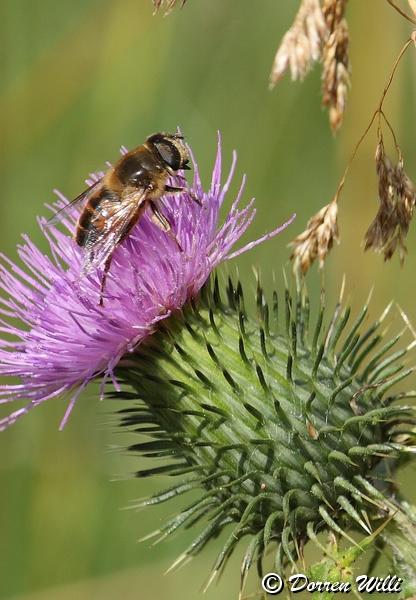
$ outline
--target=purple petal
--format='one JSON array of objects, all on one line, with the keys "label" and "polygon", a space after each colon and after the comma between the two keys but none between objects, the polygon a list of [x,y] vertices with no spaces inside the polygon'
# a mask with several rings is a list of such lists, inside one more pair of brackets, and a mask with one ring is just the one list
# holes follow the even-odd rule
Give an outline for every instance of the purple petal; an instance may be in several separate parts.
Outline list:
[{"label": "purple petal", "polygon": [[[50,256],[44,255],[26,235],[17,249],[22,266],[0,255],[0,288],[4,291],[0,303],[0,331],[13,338],[0,342],[0,376],[18,377],[18,384],[0,386],[0,405],[23,399],[28,403],[0,421],[0,431],[46,400],[60,396],[71,398],[60,426],[64,427],[82,391],[93,378],[102,377],[101,397],[105,381],[110,379],[115,389],[120,389],[113,372],[118,362],[154,331],[158,323],[180,308],[192,297],[196,296],[214,268],[223,261],[233,258],[279,233],[292,222],[296,215],[275,230],[231,253],[231,249],[249,226],[255,214],[252,201],[244,209],[238,209],[245,183],[245,177],[223,225],[219,226],[219,211],[233,179],[237,159],[234,153],[227,181],[221,185],[222,160],[220,136],[209,192],[203,192],[196,162],[191,154],[194,165],[194,179],[190,190],[176,195],[165,195],[160,203],[183,250],[168,236],[153,224],[147,211],[125,241],[115,249],[104,295],[104,306],[99,306],[102,268],[86,276],[82,275],[83,251],[72,239],[80,212],[76,206],[59,226],[48,224],[44,218],[39,219],[39,224],[50,246]],[[67,199],[57,191],[57,199],[52,206],[55,213],[67,203]],[[91,174],[88,180],[89,185],[102,177],[103,173]],[[200,199],[201,207],[192,199],[192,193]]]}]

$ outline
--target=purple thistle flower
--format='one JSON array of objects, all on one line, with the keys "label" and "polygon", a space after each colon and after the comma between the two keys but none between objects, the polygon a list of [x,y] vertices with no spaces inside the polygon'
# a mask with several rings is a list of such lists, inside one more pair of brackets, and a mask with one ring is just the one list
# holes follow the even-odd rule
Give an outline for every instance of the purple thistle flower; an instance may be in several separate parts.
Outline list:
[{"label": "purple thistle flower", "polygon": [[[59,427],[63,428],[78,397],[89,382],[102,375],[101,394],[103,398],[104,383],[110,378],[116,390],[120,388],[114,376],[114,368],[123,355],[131,351],[157,327],[157,323],[182,307],[192,297],[196,296],[214,268],[223,261],[233,258],[279,233],[293,221],[295,215],[275,230],[233,252],[232,247],[248,228],[255,215],[254,198],[241,210],[239,204],[245,185],[244,176],[239,192],[222,226],[218,227],[219,210],[225,198],[235,171],[236,157],[234,152],[231,168],[225,184],[221,183],[222,158],[220,139],[209,192],[203,191],[197,166],[194,159],[194,178],[191,191],[202,202],[200,207],[187,192],[163,197],[163,207],[182,250],[173,239],[154,225],[146,213],[127,238],[114,252],[104,296],[104,306],[99,306],[101,271],[81,277],[83,251],[72,239],[80,210],[75,208],[62,221],[64,231],[54,226],[48,226],[45,217],[37,220],[50,245],[51,256],[44,255],[27,236],[23,236],[24,243],[18,246],[18,254],[24,265],[24,270],[2,254],[0,266],[0,286],[5,293],[0,299],[1,329],[11,339],[3,340],[0,349],[0,375],[17,377],[21,383],[0,386],[0,405],[24,399],[30,402],[0,420],[0,432],[37,405],[56,396],[67,395],[70,402]],[[57,191],[58,200],[52,207],[55,212],[69,202]],[[101,177],[101,173],[90,176],[89,184]]]}]

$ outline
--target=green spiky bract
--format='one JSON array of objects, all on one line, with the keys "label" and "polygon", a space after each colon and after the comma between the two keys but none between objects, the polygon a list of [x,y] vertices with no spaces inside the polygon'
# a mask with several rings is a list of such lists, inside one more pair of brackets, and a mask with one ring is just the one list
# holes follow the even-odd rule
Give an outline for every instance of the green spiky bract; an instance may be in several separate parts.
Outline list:
[{"label": "green spiky bract", "polygon": [[369,536],[400,508],[393,496],[392,473],[412,452],[414,409],[404,403],[415,394],[391,392],[411,371],[400,362],[408,349],[393,351],[399,335],[385,342],[379,330],[387,311],[374,323],[366,326],[367,305],[352,322],[349,309],[338,304],[328,320],[322,302],[315,317],[311,320],[308,296],[303,289],[292,296],[286,289],[281,300],[275,292],[270,308],[259,284],[257,291],[257,310],[254,318],[246,313],[242,286],[231,281],[222,294],[217,279],[203,288],[200,298],[166,320],[149,340],[121,363],[116,374],[129,390],[112,396],[135,401],[120,411],[123,425],[142,435],[140,441],[129,449],[146,457],[162,459],[161,465],[137,472],[138,477],[170,474],[176,483],[142,503],[153,506],[198,488],[200,496],[153,534],[163,539],[182,527],[196,529],[196,538],[173,565],[195,555],[226,527],[229,533],[213,567],[213,576],[220,571],[243,536],[249,538],[241,569],[242,584],[254,560],[260,573],[265,552],[272,550],[279,573],[302,557],[304,544],[326,530],[355,544],[350,534],[356,529]]}]

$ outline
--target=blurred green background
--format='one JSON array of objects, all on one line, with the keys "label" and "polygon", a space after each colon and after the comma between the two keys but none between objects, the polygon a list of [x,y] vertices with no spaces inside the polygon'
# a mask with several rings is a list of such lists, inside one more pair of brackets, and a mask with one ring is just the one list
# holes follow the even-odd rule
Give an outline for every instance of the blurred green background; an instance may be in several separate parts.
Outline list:
[{"label": "blurred green background", "polygon": [[[316,68],[301,86],[285,78],[273,92],[268,92],[268,75],[278,42],[290,24],[299,2],[294,0],[190,0],[183,10],[174,10],[169,17],[152,16],[151,0],[0,0],[0,102],[1,250],[14,258],[21,231],[26,232],[46,251],[35,220],[56,187],[72,198],[82,189],[86,174],[118,156],[119,145],[136,146],[151,132],[181,128],[195,151],[205,182],[209,179],[215,151],[217,128],[222,132],[226,162],[233,148],[238,149],[238,174],[248,173],[246,199],[256,195],[258,214],[246,240],[265,233],[296,211],[299,217],[291,229],[236,261],[242,280],[252,285],[252,264],[261,267],[266,288],[271,290],[273,269],[281,283],[281,269],[288,259],[287,243],[303,228],[307,219],[332,197],[345,163],[377,103],[392,64],[409,31],[406,23],[382,0],[351,3],[347,10],[351,33],[352,88],[343,129],[335,140],[329,129],[326,112],[320,107],[320,71]],[[59,399],[47,403],[0,436],[0,597],[33,600],[171,598],[184,600],[197,597],[214,558],[216,543],[179,574],[161,575],[188,542],[185,534],[154,548],[135,541],[158,526],[163,516],[174,511],[173,505],[138,513],[123,510],[131,501],[165,485],[166,481],[122,480],[139,467],[137,460],[116,450],[129,442],[129,436],[118,432],[111,417],[112,403],[97,401],[97,390],[93,388],[80,400],[63,434],[57,431],[65,406]],[[416,323],[415,291],[416,244],[413,231],[409,237],[409,255],[403,270],[396,259],[385,266],[380,257],[362,253],[361,239],[377,208],[374,166],[375,132],[369,134],[352,168],[340,205],[341,245],[334,250],[326,266],[325,281],[330,301],[335,299],[343,273],[356,310],[374,285],[372,315],[377,315],[388,301],[395,299]],[[410,172],[416,179],[415,126],[415,56],[412,48],[401,66],[386,103],[387,112],[394,125]],[[236,598],[239,582],[238,555],[219,585],[209,591],[206,598]],[[315,291],[319,282],[315,267],[308,278]],[[400,318],[395,308],[392,318],[400,327]],[[415,477],[413,468],[406,481]]]}]

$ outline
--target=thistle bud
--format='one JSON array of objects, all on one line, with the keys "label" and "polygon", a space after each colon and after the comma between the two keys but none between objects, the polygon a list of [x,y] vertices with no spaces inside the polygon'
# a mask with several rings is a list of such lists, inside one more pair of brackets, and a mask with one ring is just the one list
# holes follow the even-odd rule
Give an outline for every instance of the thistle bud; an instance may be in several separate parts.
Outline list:
[{"label": "thistle bud", "polygon": [[415,409],[402,402],[413,394],[395,390],[411,371],[400,362],[409,348],[390,353],[401,335],[384,342],[380,327],[388,311],[366,328],[367,304],[350,325],[350,309],[338,305],[327,326],[323,304],[310,324],[309,299],[304,291],[292,296],[287,289],[283,299],[274,294],[271,311],[259,284],[257,290],[257,316],[246,310],[242,286],[231,281],[223,294],[216,279],[203,288],[198,302],[193,301],[161,324],[161,328],[116,368],[124,391],[111,394],[121,402],[130,399],[120,411],[122,425],[141,435],[129,450],[142,456],[163,459],[162,465],[137,471],[138,478],[162,474],[172,476],[173,485],[140,503],[142,507],[158,504],[193,491],[193,500],[147,538],[164,539],[182,526],[195,530],[195,538],[171,567],[193,557],[225,529],[229,532],[213,566],[210,582],[225,564],[240,540],[246,536],[248,543],[241,568],[242,588],[251,565],[256,560],[260,574],[265,553],[271,550],[279,573],[302,558],[305,544],[325,530],[356,545],[352,535],[358,531],[372,540],[378,527],[401,509],[391,479],[398,465],[414,450],[414,432],[404,424],[414,421]]}]

